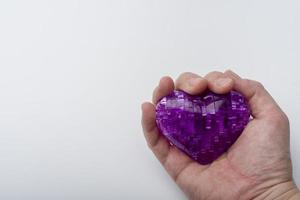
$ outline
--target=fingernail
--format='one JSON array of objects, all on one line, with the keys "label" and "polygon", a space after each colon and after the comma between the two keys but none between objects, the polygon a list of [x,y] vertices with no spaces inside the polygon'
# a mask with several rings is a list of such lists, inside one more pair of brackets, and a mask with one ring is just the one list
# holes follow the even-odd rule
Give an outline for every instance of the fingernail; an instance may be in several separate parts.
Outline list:
[{"label": "fingernail", "polygon": [[220,87],[222,87],[227,85],[233,80],[229,78],[220,78],[216,80],[216,85]]},{"label": "fingernail", "polygon": [[198,77],[194,77],[196,78],[193,78],[189,80],[189,84],[192,86],[194,86],[198,84],[202,81],[202,78]]}]

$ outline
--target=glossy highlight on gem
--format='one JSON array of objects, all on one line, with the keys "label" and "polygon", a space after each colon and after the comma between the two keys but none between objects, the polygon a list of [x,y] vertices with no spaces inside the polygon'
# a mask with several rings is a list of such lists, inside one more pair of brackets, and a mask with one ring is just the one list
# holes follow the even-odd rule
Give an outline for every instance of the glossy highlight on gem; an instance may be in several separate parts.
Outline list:
[{"label": "glossy highlight on gem", "polygon": [[156,123],[161,133],[168,139],[170,143],[174,145],[189,156],[201,164],[208,164],[212,162],[229,149],[232,144],[236,141],[249,121],[250,113],[249,107],[244,97],[239,93],[235,91],[232,91],[226,94],[217,94],[210,91],[207,91],[200,95],[193,96],[181,91],[176,90],[160,100],[156,107]]}]

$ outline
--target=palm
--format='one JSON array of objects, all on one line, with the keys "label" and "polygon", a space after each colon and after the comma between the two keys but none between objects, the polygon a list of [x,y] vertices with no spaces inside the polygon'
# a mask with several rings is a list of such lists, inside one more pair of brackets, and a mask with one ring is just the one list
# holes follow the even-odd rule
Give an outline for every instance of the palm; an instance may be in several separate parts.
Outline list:
[{"label": "palm", "polygon": [[[172,79],[168,78],[162,78],[159,85],[154,91],[153,100],[154,104],[163,96],[167,94],[175,88],[180,89],[192,94],[199,94],[207,88],[217,93],[224,93],[234,89],[244,94],[251,108],[253,118],[248,124],[239,138],[230,149],[211,164],[207,165],[201,165],[190,158],[168,142],[159,132],[156,126],[155,119],[155,106],[150,103],[143,104],[143,112],[142,123],[145,136],[149,146],[166,170],[184,192],[191,199],[252,199],[274,185],[290,181],[292,180],[292,170],[289,152],[289,126],[287,118],[269,94],[264,89],[261,85],[256,82],[242,79],[231,72],[222,73],[218,72],[214,72],[207,75],[205,79],[190,73],[185,73],[180,76],[176,82],[175,87]],[[223,82],[220,87],[217,83],[218,77],[230,77],[231,82]],[[192,79],[199,79],[191,85],[186,83]]]},{"label": "palm", "polygon": [[[257,195],[259,191],[261,182],[268,180],[270,185],[286,181],[291,179],[291,168],[288,150],[288,140],[285,134],[288,127],[284,125],[280,120],[276,128],[272,126],[268,127],[265,126],[266,122],[257,120],[252,120],[248,125],[236,143],[225,153],[217,160],[211,164],[204,167],[194,162],[188,163],[176,177],[176,182],[191,199],[236,199],[243,198],[247,199]],[[178,160],[182,159],[183,154],[175,150],[171,150],[169,157],[177,157],[173,160]],[[274,134],[280,136],[274,139]],[[276,180],[274,178],[276,174]]]}]

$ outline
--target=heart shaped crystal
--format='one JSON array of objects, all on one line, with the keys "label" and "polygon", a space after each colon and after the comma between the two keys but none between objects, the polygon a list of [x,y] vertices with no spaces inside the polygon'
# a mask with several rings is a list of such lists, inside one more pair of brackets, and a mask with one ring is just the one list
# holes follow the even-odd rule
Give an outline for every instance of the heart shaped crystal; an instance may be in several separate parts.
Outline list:
[{"label": "heart shaped crystal", "polygon": [[189,156],[201,164],[208,164],[212,162],[229,149],[229,148],[238,138],[249,121],[250,113],[249,107],[244,97],[239,93],[235,91],[232,91],[226,94],[216,94],[210,91],[208,91],[198,96],[193,96],[181,91],[173,91],[172,93],[160,100],[156,107],[156,123],[161,133],[168,139],[170,143],[174,145]]}]

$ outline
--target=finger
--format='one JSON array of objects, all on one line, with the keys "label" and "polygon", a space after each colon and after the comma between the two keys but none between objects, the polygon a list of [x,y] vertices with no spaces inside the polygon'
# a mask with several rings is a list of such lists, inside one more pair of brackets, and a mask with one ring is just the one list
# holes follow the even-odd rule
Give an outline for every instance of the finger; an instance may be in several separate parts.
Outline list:
[{"label": "finger", "polygon": [[194,161],[189,157],[174,146],[171,146],[167,140],[164,136],[160,134],[155,121],[155,107],[152,103],[146,102],[142,104],[142,125],[145,138],[149,147],[157,158],[162,164],[166,170],[175,181],[179,183],[188,179],[190,180],[195,172],[199,173],[203,170],[209,166],[207,165],[203,166]]},{"label": "finger", "polygon": [[202,92],[207,88],[207,81],[203,78],[198,75],[195,74],[190,72],[185,72],[180,75],[175,82],[175,88],[179,90],[182,90],[192,95],[200,94]]},{"label": "finger", "polygon": [[219,94],[223,94],[229,92],[233,87],[233,81],[230,77],[226,77],[223,73],[215,71],[213,71],[206,75],[205,78],[207,80],[208,84],[208,88],[212,91]]},{"label": "finger", "polygon": [[275,101],[272,97],[263,86],[262,84],[256,81],[241,78],[231,70],[228,70],[224,72],[225,76],[229,77],[234,81],[234,85],[233,89],[239,92],[244,95],[248,102],[250,107],[252,116],[255,118],[264,117],[264,115],[270,115],[270,113],[281,111],[279,107]]},{"label": "finger", "polygon": [[167,95],[173,91],[174,89],[174,83],[171,77],[165,76],[160,79],[159,84],[155,89],[153,93],[152,102],[155,104],[163,97]]},{"label": "finger", "polygon": [[155,107],[152,103],[146,102],[142,104],[142,126],[145,138],[149,147],[153,152],[160,162],[164,163],[165,160],[169,151],[170,146],[167,140],[160,134],[156,125],[155,116]]}]

